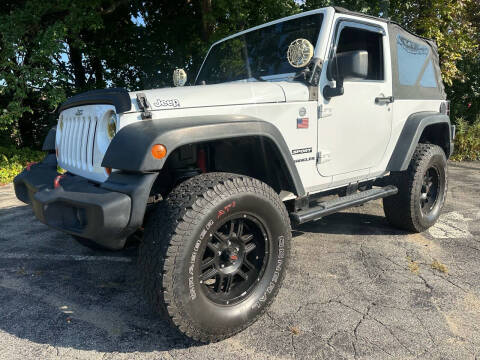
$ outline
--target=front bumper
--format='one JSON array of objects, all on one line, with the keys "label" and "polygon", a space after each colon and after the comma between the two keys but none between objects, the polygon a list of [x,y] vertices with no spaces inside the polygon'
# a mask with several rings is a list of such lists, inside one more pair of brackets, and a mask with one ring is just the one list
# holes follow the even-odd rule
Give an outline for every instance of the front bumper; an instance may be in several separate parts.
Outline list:
[{"label": "front bumper", "polygon": [[145,209],[152,185],[158,173],[135,174],[113,173],[105,183],[97,184],[79,176],[68,174],[60,180],[60,186],[54,189],[54,179],[58,176],[56,156],[50,153],[41,163],[36,164],[25,170],[14,179],[14,186],[16,195],[19,200],[31,205],[36,216],[39,220],[51,227],[73,235],[89,239],[103,246],[113,249],[121,249],[125,244],[126,238],[142,225]]}]

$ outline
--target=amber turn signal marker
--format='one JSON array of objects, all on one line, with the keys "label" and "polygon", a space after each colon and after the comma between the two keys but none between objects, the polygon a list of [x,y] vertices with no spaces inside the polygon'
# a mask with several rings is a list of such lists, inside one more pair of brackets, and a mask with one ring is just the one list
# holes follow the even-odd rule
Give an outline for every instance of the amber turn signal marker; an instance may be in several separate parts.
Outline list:
[{"label": "amber turn signal marker", "polygon": [[152,156],[157,159],[161,159],[165,157],[167,153],[167,150],[165,146],[160,144],[155,144],[157,145],[153,145],[151,149]]},{"label": "amber turn signal marker", "polygon": [[110,176],[112,172],[112,168],[108,167],[106,167],[105,170],[108,176],[109,175]]}]

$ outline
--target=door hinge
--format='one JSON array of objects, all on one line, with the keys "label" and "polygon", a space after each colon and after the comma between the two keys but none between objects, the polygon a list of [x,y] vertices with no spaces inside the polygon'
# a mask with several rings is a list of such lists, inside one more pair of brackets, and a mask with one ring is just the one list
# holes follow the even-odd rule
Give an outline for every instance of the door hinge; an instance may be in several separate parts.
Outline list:
[{"label": "door hinge", "polygon": [[332,108],[330,107],[326,107],[323,105],[319,105],[318,108],[318,118],[324,118],[332,116]]},{"label": "door hinge", "polygon": [[322,164],[330,161],[331,159],[331,155],[330,151],[324,150],[322,150],[317,153],[317,164]]},{"label": "door hinge", "polygon": [[142,112],[141,115],[142,119],[151,119],[152,115],[151,111],[147,110],[151,107],[144,93],[139,93],[135,96],[137,97],[137,102],[139,107]]}]

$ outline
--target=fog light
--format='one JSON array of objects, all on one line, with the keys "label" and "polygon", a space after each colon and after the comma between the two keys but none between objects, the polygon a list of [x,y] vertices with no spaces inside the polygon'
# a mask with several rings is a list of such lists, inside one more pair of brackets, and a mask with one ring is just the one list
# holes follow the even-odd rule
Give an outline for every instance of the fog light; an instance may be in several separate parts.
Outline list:
[{"label": "fog light", "polygon": [[167,150],[165,146],[161,144],[155,144],[157,145],[153,145],[151,149],[152,156],[157,159],[161,159],[165,157],[167,153]]},{"label": "fog light", "polygon": [[111,113],[107,121],[107,133],[110,140],[112,140],[114,136],[115,136],[117,131],[116,116],[114,113]]}]

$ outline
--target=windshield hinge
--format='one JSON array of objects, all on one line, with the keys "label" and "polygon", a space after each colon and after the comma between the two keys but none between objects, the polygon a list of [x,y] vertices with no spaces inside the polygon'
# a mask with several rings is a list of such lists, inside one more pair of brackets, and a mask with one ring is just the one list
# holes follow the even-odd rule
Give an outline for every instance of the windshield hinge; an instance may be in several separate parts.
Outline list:
[{"label": "windshield hinge", "polygon": [[317,164],[322,164],[330,161],[331,159],[331,152],[327,150],[321,150],[317,152]]},{"label": "windshield hinge", "polygon": [[295,75],[294,79],[297,79],[306,83],[308,86],[317,87],[319,86],[321,73],[323,65],[323,61],[318,58],[313,58],[307,66]]},{"label": "windshield hinge", "polygon": [[152,115],[151,111],[147,110],[151,107],[144,93],[138,93],[137,95],[136,93],[137,101],[138,105],[142,113],[141,115],[142,119],[151,119]]}]

